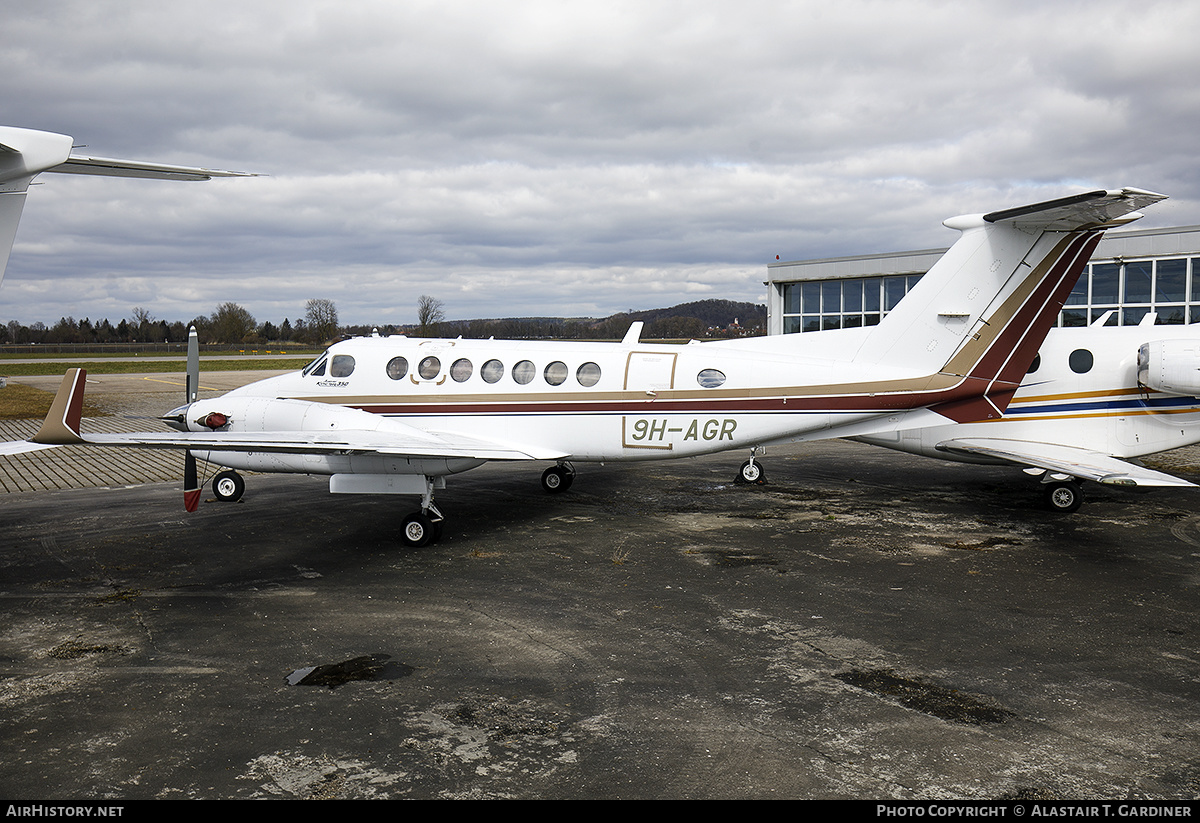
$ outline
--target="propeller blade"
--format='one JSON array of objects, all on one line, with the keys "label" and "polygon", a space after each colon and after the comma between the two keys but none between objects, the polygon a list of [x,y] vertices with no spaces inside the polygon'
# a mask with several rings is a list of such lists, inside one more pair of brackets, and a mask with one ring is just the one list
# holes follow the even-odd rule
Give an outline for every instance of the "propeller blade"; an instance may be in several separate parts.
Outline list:
[{"label": "propeller blade", "polygon": [[199,381],[199,362],[198,337],[195,327],[191,326],[189,330],[186,369],[186,403],[192,403],[198,399]]},{"label": "propeller blade", "polygon": [[190,451],[185,451],[184,484],[184,492],[185,510],[190,513],[197,510],[201,496],[201,491],[198,479],[196,459]]}]

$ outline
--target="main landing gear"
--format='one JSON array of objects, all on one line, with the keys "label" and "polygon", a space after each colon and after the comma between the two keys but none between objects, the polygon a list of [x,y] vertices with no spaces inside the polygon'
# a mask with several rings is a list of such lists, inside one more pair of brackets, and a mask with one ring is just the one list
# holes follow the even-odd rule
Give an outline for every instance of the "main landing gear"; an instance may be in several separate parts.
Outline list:
[{"label": "main landing gear", "polygon": [[212,481],[212,491],[218,500],[224,502],[237,502],[243,496],[245,489],[245,481],[236,471],[226,470],[217,474]]},{"label": "main landing gear", "polygon": [[[424,480],[424,490],[421,494],[421,509],[405,517],[401,527],[401,540],[407,546],[417,548],[427,546],[439,541],[441,537],[445,518],[433,503],[433,491],[436,479],[426,476]],[[444,488],[444,478],[438,478],[439,488]]]},{"label": "main landing gear", "polygon": [[555,494],[567,491],[572,485],[575,475],[575,469],[568,463],[561,463],[545,470],[541,478],[542,488],[548,493]]},{"label": "main landing gear", "polygon": [[1083,493],[1079,482],[1073,478],[1044,481],[1043,490],[1044,500],[1048,508],[1052,511],[1062,513],[1071,513],[1077,511],[1083,503]]},{"label": "main landing gear", "polygon": [[418,511],[407,516],[402,523],[401,532],[401,539],[404,544],[411,547],[423,547],[437,542],[441,538],[444,521],[444,516],[431,504],[427,511]]}]

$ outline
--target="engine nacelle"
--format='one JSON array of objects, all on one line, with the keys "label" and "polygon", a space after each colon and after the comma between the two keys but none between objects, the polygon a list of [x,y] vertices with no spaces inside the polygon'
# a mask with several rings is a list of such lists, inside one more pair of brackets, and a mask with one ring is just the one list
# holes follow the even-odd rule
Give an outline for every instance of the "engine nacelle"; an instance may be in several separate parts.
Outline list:
[{"label": "engine nacelle", "polygon": [[1181,396],[1200,396],[1200,340],[1162,340],[1145,343],[1139,348],[1137,377],[1139,384],[1160,392]]}]

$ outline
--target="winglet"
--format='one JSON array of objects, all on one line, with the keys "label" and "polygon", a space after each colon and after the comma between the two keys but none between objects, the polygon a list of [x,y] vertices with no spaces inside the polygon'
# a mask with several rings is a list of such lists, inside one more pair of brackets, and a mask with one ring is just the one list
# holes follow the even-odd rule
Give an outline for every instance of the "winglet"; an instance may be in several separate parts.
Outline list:
[{"label": "winglet", "polygon": [[37,434],[30,438],[31,442],[46,445],[69,445],[85,442],[80,433],[80,426],[86,377],[86,370],[75,368],[67,371],[52,404],[49,412]]}]

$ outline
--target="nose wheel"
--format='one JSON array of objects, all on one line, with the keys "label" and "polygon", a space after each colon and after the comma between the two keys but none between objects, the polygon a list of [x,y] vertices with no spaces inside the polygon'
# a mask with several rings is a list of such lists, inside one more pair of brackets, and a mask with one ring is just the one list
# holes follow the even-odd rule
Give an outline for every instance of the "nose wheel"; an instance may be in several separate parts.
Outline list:
[{"label": "nose wheel", "polygon": [[750,458],[741,465],[735,478],[735,483],[744,484],[760,485],[765,484],[765,473],[762,464],[756,461],[755,457],[763,452],[759,447],[752,449]]}]

